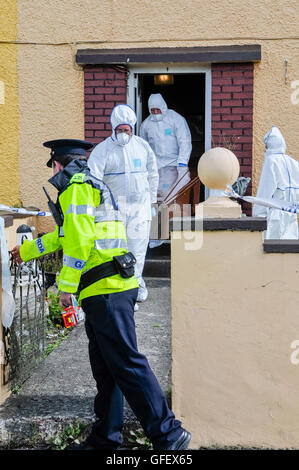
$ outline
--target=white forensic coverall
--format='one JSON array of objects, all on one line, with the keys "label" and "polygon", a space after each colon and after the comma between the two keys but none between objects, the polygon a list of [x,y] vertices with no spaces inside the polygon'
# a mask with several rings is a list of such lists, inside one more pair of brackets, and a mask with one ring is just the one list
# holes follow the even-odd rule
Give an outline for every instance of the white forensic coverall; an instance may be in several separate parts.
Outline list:
[{"label": "white forensic coverall", "polygon": [[112,135],[96,146],[91,153],[88,162],[91,173],[108,185],[117,203],[126,227],[128,248],[134,255],[137,261],[135,267],[135,274],[139,283],[138,301],[145,301],[148,294],[142,275],[149,238],[152,214],[151,205],[157,202],[157,191],[159,179],[155,155],[148,143],[138,136],[132,135],[128,143],[123,145],[118,142],[115,131],[120,124],[128,124],[133,129],[137,119],[135,113],[131,107],[125,104],[120,104],[113,109],[111,115]]},{"label": "white forensic coverall", "polygon": [[[177,166],[180,164],[187,166],[190,158],[192,148],[191,139],[191,134],[187,122],[184,117],[179,114],[175,111],[168,108],[166,103],[161,94],[151,94],[148,101],[148,106],[150,114],[142,123],[140,129],[140,136],[148,142],[153,150],[157,159],[158,169],[167,166]],[[161,110],[162,115],[162,119],[158,121],[155,120],[157,115],[151,114],[151,108],[157,108]]]},{"label": "white forensic coverall", "polygon": [[[159,180],[158,195],[164,202],[174,185],[176,191],[190,180],[190,173],[188,169],[188,164],[192,150],[191,135],[186,119],[174,110],[168,109],[167,105],[161,94],[151,94],[148,101],[148,107],[150,114],[142,123],[140,129],[140,136],[148,142],[156,155],[159,174]],[[155,240],[151,240],[149,245],[151,249],[162,244],[162,241]],[[161,110],[161,114],[151,114],[151,108],[156,108]]]},{"label": "white forensic coverall", "polygon": [[[261,198],[282,200],[297,203],[299,202],[299,163],[294,159],[285,154],[286,146],[283,136],[278,128],[274,126],[270,130],[264,137],[264,141],[266,148],[263,166],[258,188],[256,196]],[[265,234],[265,239],[298,239],[298,229],[297,214],[290,213],[277,209],[269,208],[259,205],[253,205],[253,216],[262,217],[267,217],[267,230]]]}]

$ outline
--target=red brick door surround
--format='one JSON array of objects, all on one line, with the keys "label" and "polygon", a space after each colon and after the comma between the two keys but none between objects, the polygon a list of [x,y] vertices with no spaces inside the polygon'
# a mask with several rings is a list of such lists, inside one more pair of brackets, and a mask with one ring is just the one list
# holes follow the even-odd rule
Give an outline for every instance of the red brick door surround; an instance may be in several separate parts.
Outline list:
[{"label": "red brick door surround", "polygon": [[[236,155],[240,163],[240,175],[252,178],[252,150],[253,128],[253,97],[254,63],[216,63],[211,65],[212,83],[212,106],[211,115],[212,119],[211,126],[212,146],[224,146],[231,149]],[[127,71],[124,66],[85,66],[84,72],[85,122],[85,138],[95,144],[99,143],[111,134],[110,114],[114,106],[121,103],[126,103],[127,97]],[[248,205],[243,207],[249,215],[250,211]],[[251,183],[247,192],[251,194]]]},{"label": "red brick door surround", "polygon": [[120,67],[110,67],[101,66],[97,67],[84,67],[84,86],[85,108],[85,139],[96,144],[102,141],[106,138],[111,135],[111,129],[110,118],[111,112],[114,106],[121,103],[126,103],[127,99],[127,69]]},{"label": "red brick door surround", "polygon": [[[240,176],[243,176],[252,178],[252,152],[253,130],[253,99],[254,67],[253,63],[220,63],[211,65],[212,79],[212,127],[211,131],[212,141],[212,147],[219,146],[223,146],[229,148],[234,152],[238,159],[240,164]],[[243,208],[248,215],[251,213],[251,205],[244,203]],[[252,189],[252,182],[250,182],[247,193],[251,195]]]}]

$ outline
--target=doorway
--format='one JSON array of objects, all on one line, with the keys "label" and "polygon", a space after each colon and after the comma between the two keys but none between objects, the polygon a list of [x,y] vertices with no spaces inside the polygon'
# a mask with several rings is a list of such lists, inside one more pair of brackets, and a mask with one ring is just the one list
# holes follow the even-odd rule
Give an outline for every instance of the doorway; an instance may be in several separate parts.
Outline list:
[{"label": "doorway", "polygon": [[141,115],[140,123],[149,115],[148,102],[149,96],[153,93],[160,93],[163,97],[169,109],[172,109],[184,117],[188,124],[191,133],[192,141],[192,151],[189,163],[189,168],[196,168],[200,156],[204,153],[205,145],[205,74],[173,74],[173,85],[155,85],[154,80],[154,74],[138,74],[138,96],[141,103],[139,115]]},{"label": "doorway", "polygon": [[[135,110],[137,117],[137,123],[135,127],[135,132],[138,136],[140,127],[143,120],[149,115],[148,104],[148,99],[151,93],[161,93],[167,104],[168,108],[174,110],[185,117],[190,129],[192,140],[192,151],[189,163],[189,167],[193,175],[197,175],[197,164],[202,154],[206,151],[211,148],[211,64],[162,64],[153,66],[152,64],[137,65],[133,64],[129,67],[127,97],[127,103]],[[153,77],[157,74],[173,74],[173,85],[155,85]],[[200,202],[204,201],[208,196],[208,188],[205,188],[203,184],[200,184]]]},{"label": "doorway", "polygon": [[[130,65],[128,77],[127,102],[135,111],[137,116],[137,122],[135,131],[138,136],[141,123],[149,114],[148,105],[148,99],[151,93],[161,93],[167,104],[169,109],[173,109],[184,117],[187,121],[191,132],[193,149],[190,159],[190,165],[195,168],[200,157],[205,151],[211,148],[211,65],[202,63],[200,64],[165,64],[155,65],[151,64],[137,65]],[[173,74],[173,85],[155,85],[153,77],[157,74]]]}]

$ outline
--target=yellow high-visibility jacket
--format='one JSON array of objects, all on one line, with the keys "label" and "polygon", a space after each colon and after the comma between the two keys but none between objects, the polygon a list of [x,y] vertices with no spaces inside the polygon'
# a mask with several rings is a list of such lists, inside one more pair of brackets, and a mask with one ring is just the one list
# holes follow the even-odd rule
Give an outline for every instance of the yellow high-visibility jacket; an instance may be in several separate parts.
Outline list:
[{"label": "yellow high-visibility jacket", "polygon": [[[126,231],[115,202],[109,189],[102,181],[98,180],[91,175],[86,162],[73,160],[65,168],[49,180],[59,191],[56,206],[60,212],[62,222],[60,226],[56,226],[54,231],[32,241],[25,240],[20,249],[20,256],[25,262],[62,249],[63,253],[63,265],[59,277],[58,290],[69,293],[76,293],[79,285],[81,274],[94,267],[112,260],[116,256],[127,253],[127,246]],[[126,279],[117,274],[92,283],[80,292],[79,303],[86,297],[102,294],[124,291],[138,287],[138,282],[135,276]]]}]

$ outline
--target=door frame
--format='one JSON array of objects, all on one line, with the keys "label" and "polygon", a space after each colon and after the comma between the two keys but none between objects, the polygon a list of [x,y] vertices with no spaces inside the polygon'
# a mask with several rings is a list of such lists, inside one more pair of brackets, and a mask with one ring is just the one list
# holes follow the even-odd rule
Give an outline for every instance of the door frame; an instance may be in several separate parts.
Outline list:
[{"label": "door frame", "polygon": [[148,64],[138,65],[132,64],[128,66],[127,104],[133,108],[137,115],[136,132],[138,135],[141,123],[141,101],[138,95],[138,74],[159,74],[174,73],[187,74],[198,73],[205,74],[205,152],[211,148],[211,64],[190,64],[186,63],[178,64],[165,63],[156,65]]}]

